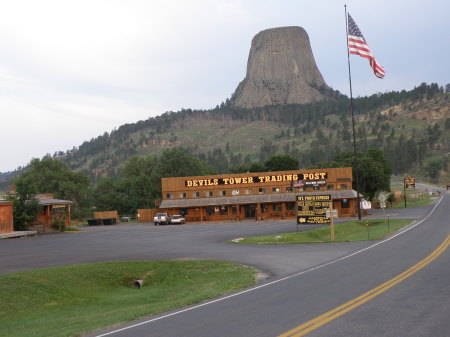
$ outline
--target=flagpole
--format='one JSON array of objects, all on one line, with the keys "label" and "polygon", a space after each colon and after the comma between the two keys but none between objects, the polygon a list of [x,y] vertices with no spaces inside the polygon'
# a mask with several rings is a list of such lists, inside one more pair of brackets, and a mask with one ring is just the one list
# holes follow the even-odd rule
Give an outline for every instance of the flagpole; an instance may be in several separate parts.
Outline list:
[{"label": "flagpole", "polygon": [[350,89],[350,104],[352,123],[353,138],[354,160],[355,177],[356,181],[357,199],[357,203],[358,219],[361,220],[361,212],[360,199],[359,184],[358,163],[358,159],[356,147],[355,124],[353,104],[352,89],[351,74],[350,59],[350,55],[348,43],[348,17],[346,7],[344,4],[345,11],[346,31],[346,40],[348,60],[349,87]]}]

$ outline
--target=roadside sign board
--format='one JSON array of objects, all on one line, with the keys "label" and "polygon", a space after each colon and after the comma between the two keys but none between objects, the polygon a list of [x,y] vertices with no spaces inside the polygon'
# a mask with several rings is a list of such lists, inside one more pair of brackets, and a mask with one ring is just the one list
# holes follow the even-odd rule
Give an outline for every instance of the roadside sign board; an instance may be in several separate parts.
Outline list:
[{"label": "roadside sign board", "polygon": [[331,203],[331,195],[299,195],[296,197],[297,209],[297,224],[321,224],[330,223],[331,221],[330,217],[327,217],[326,211],[330,209]]},{"label": "roadside sign board", "polygon": [[371,202],[366,200],[362,200],[364,201],[361,201],[361,209],[363,209],[367,210],[372,208]]},{"label": "roadside sign board", "polygon": [[[338,214],[337,209],[334,209],[332,210],[333,218],[338,218]],[[326,217],[329,218],[330,218],[330,211],[328,208],[326,211]]]},{"label": "roadside sign board", "polygon": [[404,180],[404,185],[405,189],[415,189],[415,177],[406,177]]}]

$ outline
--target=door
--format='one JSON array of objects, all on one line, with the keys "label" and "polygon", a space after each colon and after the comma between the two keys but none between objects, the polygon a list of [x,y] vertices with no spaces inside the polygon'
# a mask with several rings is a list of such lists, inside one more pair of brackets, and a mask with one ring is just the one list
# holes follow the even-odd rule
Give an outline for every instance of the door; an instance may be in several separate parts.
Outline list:
[{"label": "door", "polygon": [[256,214],[256,205],[245,205],[245,217],[248,218],[255,218]]}]

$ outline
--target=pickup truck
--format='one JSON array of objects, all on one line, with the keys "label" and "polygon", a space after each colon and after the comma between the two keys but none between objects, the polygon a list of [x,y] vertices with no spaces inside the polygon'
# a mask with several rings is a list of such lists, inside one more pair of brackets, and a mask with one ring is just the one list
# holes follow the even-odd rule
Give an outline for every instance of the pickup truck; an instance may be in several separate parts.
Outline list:
[{"label": "pickup truck", "polygon": [[169,215],[166,213],[157,213],[155,217],[154,218],[154,225],[167,225],[171,223],[171,219]]}]

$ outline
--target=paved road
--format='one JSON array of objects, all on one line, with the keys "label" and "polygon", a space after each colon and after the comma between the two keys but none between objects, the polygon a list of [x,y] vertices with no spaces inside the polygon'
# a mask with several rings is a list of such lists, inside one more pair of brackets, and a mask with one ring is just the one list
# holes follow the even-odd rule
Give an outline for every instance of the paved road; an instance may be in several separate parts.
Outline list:
[{"label": "paved road", "polygon": [[[87,227],[81,232],[57,233],[20,239],[0,240],[0,273],[7,273],[32,269],[72,264],[119,260],[166,259],[203,259],[226,260],[251,265],[274,277],[282,277],[314,265],[320,264],[346,255],[369,245],[365,242],[306,245],[243,245],[231,244],[224,242],[234,238],[287,232],[296,230],[295,220],[257,222],[251,221],[198,224],[187,224],[180,226],[155,226],[151,224],[122,224],[113,226]],[[418,219],[432,208],[428,206],[419,208],[391,210],[386,213],[392,218],[403,218]],[[369,217],[380,217],[384,214],[375,209]],[[307,230],[315,226],[299,226],[300,230]]]},{"label": "paved road", "polygon": [[[399,274],[424,258],[438,246],[450,232],[449,218],[450,198],[447,194],[429,217],[404,234],[370,248],[373,242],[275,246],[261,245],[231,245],[223,241],[236,237],[294,231],[296,225],[291,221],[224,223],[157,227],[147,224],[134,224],[105,227],[91,227],[80,233],[57,234],[31,238],[0,241],[0,272],[5,273],[22,270],[76,263],[116,260],[167,259],[213,259],[233,261],[257,267],[271,276],[263,284],[241,294],[168,316],[157,316],[156,320],[110,335],[117,336],[275,336],[291,329],[368,291]],[[448,336],[450,304],[450,290],[449,251],[447,250],[425,268],[383,294],[343,316],[311,332],[311,336]],[[420,219],[430,213],[435,205],[429,207],[389,210],[391,217]]]},{"label": "paved road", "polygon": [[[284,277],[275,277],[273,281],[239,294],[182,311],[134,322],[132,327],[121,331],[105,332],[110,336],[216,336],[277,336],[349,301],[392,279],[423,259],[436,249],[450,233],[448,210],[450,206],[450,196],[446,195],[431,213],[426,213],[427,219],[417,221],[415,226],[388,241],[372,243],[295,246],[298,260],[306,259],[311,265],[297,265],[297,272]],[[450,249],[447,249],[431,263],[380,295],[331,322],[310,332],[309,336],[421,336],[448,337],[450,326],[448,315],[450,311]],[[341,253],[335,255],[327,249],[332,246]],[[313,258],[314,254],[328,255],[326,258]],[[288,259],[292,259],[291,251],[287,249]]]}]

